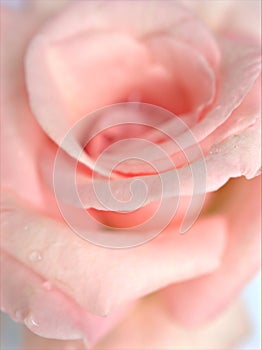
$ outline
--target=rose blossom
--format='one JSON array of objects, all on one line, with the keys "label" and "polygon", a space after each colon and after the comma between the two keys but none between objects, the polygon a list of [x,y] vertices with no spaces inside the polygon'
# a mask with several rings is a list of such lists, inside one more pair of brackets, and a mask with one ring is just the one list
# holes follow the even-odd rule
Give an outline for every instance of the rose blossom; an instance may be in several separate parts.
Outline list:
[{"label": "rose blossom", "polygon": [[[44,9],[44,3],[38,0],[24,9],[2,9],[3,50],[1,59],[3,138],[2,151],[2,212],[1,267],[2,289],[1,306],[15,321],[22,322],[34,333],[43,337],[67,340],[85,339],[86,343],[95,348],[136,348],[141,349],[164,348],[229,349],[246,329],[242,310],[231,302],[259,267],[259,204],[260,95],[259,91],[260,55],[257,21],[258,2],[227,2],[222,6],[219,2],[163,1],[76,1],[63,7]],[[72,161],[77,158],[76,184],[84,207],[96,220],[89,219],[88,234],[95,238],[105,234],[103,223],[109,226],[114,237],[140,234],[135,226],[157,214],[160,201],[164,210],[156,224],[141,235],[150,234],[151,229],[161,230],[165,215],[174,204],[176,195],[171,191],[161,192],[156,179],[160,173],[166,187],[171,186],[176,175],[179,180],[179,207],[171,221],[156,238],[139,247],[116,250],[97,246],[82,239],[66,224],[58,208],[54,191],[50,185],[58,152],[62,158],[58,180],[66,194]],[[140,109],[136,124],[128,127],[125,123],[104,131],[117,117],[109,110],[96,120],[94,112],[106,106],[129,101],[156,105],[178,116],[186,129],[179,130],[177,117],[161,120],[158,112],[144,116]],[[194,172],[202,158],[205,165],[204,187],[208,194],[201,215],[183,236],[178,232],[192,195],[190,171]],[[127,194],[135,178],[143,181],[148,191],[143,207],[131,213],[122,213]],[[105,211],[104,200],[93,195],[93,183],[100,194],[107,179],[94,163],[103,151],[102,169],[113,170],[110,186],[118,204],[114,209]],[[59,192],[59,204],[65,205],[73,220],[78,221],[75,201]],[[100,128],[100,133],[87,144],[79,160],[82,132],[85,136]],[[85,127],[77,131],[69,141],[63,143],[65,135],[86,116]],[[166,157],[155,156],[155,145],[164,150]],[[243,25],[243,15],[251,19],[252,27]],[[177,144],[164,135],[160,129],[172,134]],[[134,157],[134,162],[124,162],[126,155]],[[132,137],[144,142],[143,146],[137,141],[133,144]],[[149,122],[159,130],[145,127]],[[221,328],[229,331],[221,337]],[[128,110],[119,117],[127,118]],[[115,148],[107,152],[108,147],[115,144]],[[127,141],[124,147],[117,141]]]}]

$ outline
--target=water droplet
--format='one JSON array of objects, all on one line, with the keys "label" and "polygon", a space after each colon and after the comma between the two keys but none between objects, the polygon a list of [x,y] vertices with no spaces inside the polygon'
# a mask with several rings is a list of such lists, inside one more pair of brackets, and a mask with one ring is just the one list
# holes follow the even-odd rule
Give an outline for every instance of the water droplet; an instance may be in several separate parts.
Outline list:
[{"label": "water droplet", "polygon": [[212,154],[216,154],[220,152],[220,148],[216,145],[213,145],[211,148],[209,153]]},{"label": "water droplet", "polygon": [[42,286],[43,286],[43,288],[49,291],[52,289],[52,285],[50,281],[45,281],[47,282],[44,282]]},{"label": "water droplet", "polygon": [[40,252],[38,251],[32,251],[29,255],[29,259],[32,261],[36,262],[37,261],[41,261],[43,257],[42,256]]},{"label": "water droplet", "polygon": [[29,327],[28,328],[36,327],[40,326],[39,325],[36,321],[31,314],[27,316],[24,320],[25,325]]}]

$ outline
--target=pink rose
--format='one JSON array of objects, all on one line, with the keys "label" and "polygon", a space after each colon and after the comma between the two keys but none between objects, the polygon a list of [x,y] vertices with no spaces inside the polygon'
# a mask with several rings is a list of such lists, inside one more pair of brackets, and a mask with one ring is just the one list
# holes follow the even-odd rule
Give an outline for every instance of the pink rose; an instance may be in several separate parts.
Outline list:
[{"label": "pink rose", "polygon": [[[3,48],[1,61],[3,121],[2,172],[2,289],[1,308],[17,322],[22,322],[34,333],[43,337],[66,340],[83,340],[95,349],[167,349],[228,349],[245,333],[246,325],[241,309],[233,303],[240,290],[259,268],[259,237],[260,111],[260,52],[258,32],[259,1],[246,2],[158,1],[78,1],[54,8],[54,1],[30,2],[27,7],[14,10],[2,7]],[[35,338],[39,346],[51,348],[54,343]],[[129,249],[109,249],[109,247],[137,246]],[[221,328],[228,333],[221,337]]]}]

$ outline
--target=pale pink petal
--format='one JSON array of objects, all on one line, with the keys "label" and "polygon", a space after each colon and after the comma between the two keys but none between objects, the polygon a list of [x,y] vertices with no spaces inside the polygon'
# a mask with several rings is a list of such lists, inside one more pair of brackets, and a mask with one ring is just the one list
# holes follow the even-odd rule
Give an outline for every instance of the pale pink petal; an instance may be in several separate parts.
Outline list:
[{"label": "pale pink petal", "polygon": [[182,327],[173,321],[169,314],[168,310],[164,307],[161,298],[156,294],[143,299],[138,302],[136,306],[122,321],[116,328],[94,347],[94,350],[119,350],[126,349],[149,350],[156,349],[185,350],[223,350],[236,349],[239,344],[248,335],[249,329],[249,324],[244,310],[240,303],[235,303],[226,311],[207,325],[196,330],[191,330]]},{"label": "pale pink petal", "polygon": [[[180,195],[192,195],[192,178],[191,171],[203,171],[203,167],[207,168],[207,178],[202,190],[213,191],[222,186],[229,178],[244,175],[248,178],[252,178],[258,174],[260,167],[260,128],[256,122],[257,112],[253,118],[245,118],[245,128],[248,124],[253,126],[238,136],[239,131],[243,129],[243,123],[239,123],[239,130],[236,125],[233,130],[235,136],[227,139],[220,143],[227,128],[227,119],[231,126],[229,120],[233,110],[238,107],[252,89],[260,72],[259,67],[259,53],[256,47],[249,47],[244,44],[225,43],[223,77],[221,84],[221,91],[215,108],[210,111],[206,116],[188,131],[175,138],[179,146],[191,157],[199,158],[199,150],[197,157],[189,146],[195,146],[195,142],[200,142],[211,134],[205,146],[207,151],[212,144],[216,144],[205,159],[180,169],[161,174],[161,180],[165,187],[163,195],[169,197],[178,196],[178,187]],[[113,195],[117,198],[116,191],[122,193],[122,199],[130,198],[129,187],[135,179],[141,179],[146,186],[148,195],[144,204],[160,198],[162,188],[157,176],[144,176],[112,181],[111,186]],[[76,165],[73,160],[66,159],[67,172],[62,166],[56,173],[62,186],[62,193],[57,192],[59,199],[64,199],[78,206],[70,197],[75,190],[71,188],[74,183],[72,176]],[[94,192],[94,187],[88,178],[86,183],[83,178],[84,186],[79,185],[79,191],[84,206],[105,210],[104,206],[98,201]],[[46,173],[45,177],[50,176],[53,168],[51,158],[49,155],[48,164],[42,165]],[[132,210],[141,200],[135,197],[128,210]],[[107,191],[106,183],[97,183],[97,187]],[[177,175],[181,183],[173,189],[175,180]],[[115,204],[113,210],[120,210],[122,203]],[[106,203],[110,203],[111,197],[105,192]],[[224,168],[221,172],[217,173],[217,168]],[[139,154],[143,159],[143,151]],[[61,171],[62,179],[58,177]],[[65,157],[62,153],[60,157]],[[128,165],[129,174],[131,172]]]},{"label": "pale pink petal", "polygon": [[225,122],[235,108],[239,106],[247,94],[252,88],[260,74],[261,65],[260,60],[260,50],[258,46],[246,45],[234,42],[230,40],[220,40],[220,46],[223,58],[221,66],[221,71],[218,78],[220,83],[219,90],[219,94],[215,106],[213,106],[210,112],[206,114],[202,120],[193,127],[192,131],[197,140],[201,140],[208,135],[224,122]]},{"label": "pale pink petal", "polygon": [[[105,315],[120,305],[172,283],[192,278],[212,271],[218,267],[225,243],[225,230],[223,219],[219,217],[211,217],[198,221],[186,235],[179,234],[176,227],[171,227],[155,239],[144,245],[133,249],[115,250],[99,247],[82,240],[66,226],[62,223],[43,216],[22,204],[15,198],[7,197],[3,207],[8,209],[3,213],[2,226],[3,235],[1,242],[3,249],[34,271],[53,283],[88,311],[96,314]],[[40,252],[42,260],[36,262],[29,259],[32,252]],[[91,227],[90,234],[98,235],[103,233],[99,227],[95,229]],[[121,237],[121,231],[117,234]]]},{"label": "pale pink petal", "polygon": [[[179,152],[181,147],[184,151],[187,147],[194,146],[194,143],[200,142],[206,138],[220,126],[227,121],[231,114],[241,103],[252,89],[261,73],[260,52],[260,48],[257,46],[248,45],[240,43],[236,43],[230,40],[219,40],[222,55],[221,60],[221,68],[218,77],[219,90],[216,102],[212,107],[210,111],[206,113],[202,119],[188,130],[174,138],[178,146],[176,147]],[[173,148],[172,152],[174,153],[174,142],[169,145]],[[173,126],[171,124],[167,126],[169,129]],[[259,87],[257,84],[256,88],[259,92]],[[169,154],[171,150],[167,148]],[[257,107],[258,100],[255,102]],[[192,134],[193,138],[188,136]],[[175,120],[173,124],[177,124]]]},{"label": "pale pink petal", "polygon": [[[205,115],[203,119],[187,128],[179,135],[178,130],[181,129],[181,122],[174,118],[158,125],[152,124],[159,132],[160,138],[167,134],[172,140],[160,144],[161,152],[157,152],[156,147],[149,142],[154,140],[151,134],[143,136],[149,143],[143,143],[143,147],[137,142],[131,143],[131,151],[128,147],[124,147],[125,151],[123,154],[123,147],[115,148],[118,154],[103,155],[103,167],[110,169],[110,165],[114,164],[128,156],[145,160],[145,162],[125,162],[117,167],[117,171],[123,174],[130,174],[134,175],[145,174],[152,174],[154,166],[159,172],[169,170],[173,167],[180,167],[188,162],[192,162],[198,159],[202,154],[199,152],[200,146],[205,155],[213,145],[220,143],[228,137],[233,135],[237,135],[247,128],[255,124],[256,120],[260,117],[261,110],[260,101],[260,65],[259,58],[260,54],[256,47],[251,48],[245,45],[226,42],[221,43],[223,50],[221,71],[220,76],[220,91],[216,102],[212,107],[210,112]],[[150,161],[150,168],[146,163]]]},{"label": "pale pink petal", "polygon": [[53,337],[73,339],[83,338],[82,330],[82,326],[81,314],[77,305],[71,300],[62,295],[54,288],[53,290],[51,282],[45,281],[19,262],[2,251],[1,254],[1,283],[2,287],[1,294],[1,300],[2,306],[15,321],[27,323],[28,327],[38,334]]},{"label": "pale pink petal", "polygon": [[[207,60],[212,67],[216,67],[219,61],[220,55],[216,42],[212,34],[203,23],[196,18],[195,14],[185,8],[175,1],[166,1],[163,6],[159,6],[159,1],[151,1],[149,4],[147,0],[133,2],[132,0],[128,0],[124,2],[109,2],[105,0],[93,2],[76,2],[63,11],[56,20],[49,24],[49,28],[45,28],[45,33],[49,35],[55,42],[65,38],[69,38],[75,35],[90,31],[94,32],[99,31],[107,31],[110,29],[127,32],[138,37],[144,38],[154,33],[169,32],[178,40],[184,41],[201,53]],[[196,29],[196,35],[191,35],[193,27]],[[88,15],[88,21],[86,20]]]},{"label": "pale pink petal", "polygon": [[[156,168],[159,172],[169,170],[174,167],[180,167],[188,162],[192,162],[198,159],[201,155],[200,150],[205,154],[209,152],[212,146],[221,142],[230,136],[240,134],[248,128],[254,125],[261,116],[261,106],[260,102],[261,90],[261,79],[259,77],[249,93],[245,97],[239,106],[231,114],[228,119],[207,136],[197,147],[193,146],[180,152],[173,154],[177,147],[176,141],[182,126],[185,130],[187,125],[178,120],[171,119],[163,123],[159,117],[159,124],[155,123],[150,123],[158,132],[145,130],[140,136],[143,140],[139,143],[136,139],[134,142],[125,143],[124,151],[121,143],[115,146],[110,148],[110,153],[104,152],[102,159],[103,168],[112,169],[113,165],[129,157],[143,159],[144,162],[131,160],[131,162],[125,161],[117,166],[118,173],[131,175],[148,174],[154,173]],[[174,139],[170,142],[165,142],[156,147],[154,143],[160,138],[166,137],[167,134]],[[142,121],[146,124],[148,122]]]},{"label": "pale pink petal", "polygon": [[41,182],[39,179],[36,160],[41,150],[50,142],[37,123],[29,108],[28,101],[24,79],[24,70],[23,66],[24,52],[32,36],[46,18],[44,13],[36,13],[28,8],[24,9],[11,9],[7,7],[1,7],[1,16],[2,46],[0,63],[1,61],[1,126],[1,185],[9,187],[13,189],[23,197],[39,206],[43,206],[43,199],[44,195],[41,189]]},{"label": "pale pink petal", "polygon": [[[126,308],[119,309],[117,312],[107,317],[101,317],[90,314],[78,305],[67,293],[56,287],[56,283],[46,280],[40,275],[2,250],[1,255],[1,306],[15,321],[24,323],[32,332],[44,337],[59,339],[85,339],[86,342],[91,345],[103,336],[119,319],[126,310]],[[31,255],[32,260],[39,261],[42,257],[35,255]]]},{"label": "pale pink petal", "polygon": [[261,2],[258,0],[243,0],[239,1],[231,0],[224,1],[216,0],[212,0],[212,2],[204,0],[182,0],[183,4],[194,10],[205,23],[216,32],[226,35],[234,35],[239,40],[245,40],[250,41],[254,40],[260,41],[261,31]]},{"label": "pale pink petal", "polygon": [[223,212],[228,222],[229,237],[227,249],[223,258],[221,267],[215,272],[208,276],[183,283],[174,285],[168,288],[163,292],[168,302],[174,318],[179,322],[189,325],[197,325],[200,323],[208,321],[235,298],[241,289],[260,267],[260,215],[261,211],[260,194],[260,177],[249,181],[242,179],[235,180],[227,185],[221,192],[220,196],[215,204],[216,210]]},{"label": "pale pink petal", "polygon": [[[213,81],[212,72],[207,62],[216,67],[218,59],[217,47],[209,32],[199,23],[193,15],[175,3],[165,3],[165,7],[159,9],[157,2],[150,5],[146,2],[95,2],[80,2],[69,8],[46,27],[33,40],[28,51],[26,69],[29,94],[32,109],[42,127],[54,141],[59,144],[72,123],[93,110],[108,104],[117,102],[126,98],[135,93],[141,93],[147,86],[149,90],[145,99],[154,98],[156,103],[170,104],[170,90],[179,105],[181,90],[171,82],[177,77],[184,90],[188,90],[191,100],[197,99],[200,107],[204,102],[209,103],[213,95]],[[175,42],[172,46],[184,44],[183,56],[188,55],[184,51],[192,51],[189,58],[184,61],[196,62],[200,69],[194,69],[193,64],[183,68],[193,80],[183,78],[180,68],[182,64],[179,60],[181,47],[174,56],[173,67],[178,67],[175,75],[168,71],[166,61],[165,52],[170,53],[170,50],[164,49],[159,63],[160,50],[153,50],[152,46],[158,46],[164,42],[159,33],[163,33]],[[78,141],[72,137],[63,147],[71,155],[76,157],[81,148]],[[86,155],[82,155],[81,161],[93,168],[93,161]],[[155,85],[167,92],[163,94],[152,90]],[[193,84],[201,85],[201,89],[197,89],[198,93],[192,93]],[[142,12],[147,14],[149,20],[140,22]],[[157,11],[158,15],[153,22],[150,16]],[[204,75],[203,79],[193,78],[196,74]],[[202,64],[197,57],[199,51],[202,55]],[[198,33],[197,37],[189,34],[193,30]],[[79,20],[85,14],[89,20]],[[153,33],[157,33],[155,41]],[[140,86],[148,82],[144,88]],[[191,58],[196,55],[196,59]]]},{"label": "pale pink petal", "polygon": [[[121,210],[132,211],[137,209],[139,205],[145,205],[162,197],[167,198],[182,196],[191,196],[202,193],[215,191],[225,184],[230,178],[244,176],[249,179],[259,175],[261,168],[260,146],[261,142],[261,133],[259,125],[259,120],[257,123],[240,134],[229,137],[223,142],[214,146],[208,154],[202,159],[184,167],[166,172],[162,174],[120,179],[114,179],[109,182],[97,179],[89,179],[81,178],[76,187],[75,182],[75,172],[76,164],[72,159],[66,158],[64,154],[60,153],[59,161],[56,165],[55,172],[56,194],[60,202],[61,200],[79,207],[94,208],[102,210],[107,210],[116,211]],[[49,182],[51,187],[53,163],[51,155],[44,163],[44,167],[46,182],[49,176]],[[198,180],[199,175],[202,181]],[[132,192],[131,196],[130,188]]]},{"label": "pale pink petal", "polygon": [[87,350],[88,348],[89,347],[85,346],[84,342],[79,340],[71,341],[65,341],[52,339],[48,339],[38,336],[24,328],[23,329],[23,338],[22,345],[21,349],[26,350],[47,350],[45,349],[52,350]]}]

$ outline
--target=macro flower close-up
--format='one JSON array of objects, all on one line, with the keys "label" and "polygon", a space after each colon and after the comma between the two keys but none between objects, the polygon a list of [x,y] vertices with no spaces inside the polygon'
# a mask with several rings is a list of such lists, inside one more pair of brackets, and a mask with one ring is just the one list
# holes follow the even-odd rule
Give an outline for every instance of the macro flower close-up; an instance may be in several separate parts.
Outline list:
[{"label": "macro flower close-up", "polygon": [[19,325],[22,336],[20,347],[3,350],[89,349],[96,350],[238,350],[252,330],[246,308],[240,297],[245,286],[256,276],[260,269],[261,171],[261,76],[260,0],[247,0],[4,0],[1,4],[1,280],[1,310]]}]

